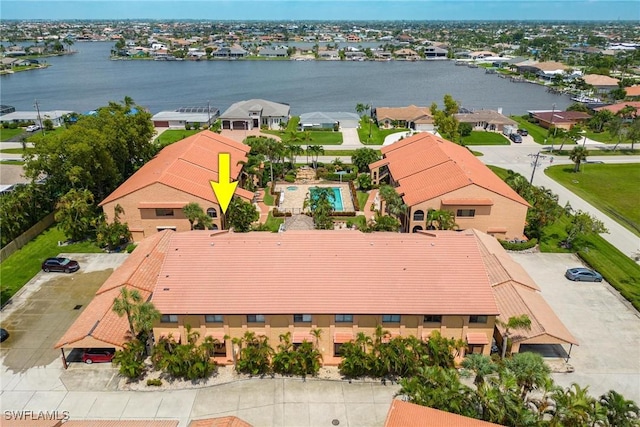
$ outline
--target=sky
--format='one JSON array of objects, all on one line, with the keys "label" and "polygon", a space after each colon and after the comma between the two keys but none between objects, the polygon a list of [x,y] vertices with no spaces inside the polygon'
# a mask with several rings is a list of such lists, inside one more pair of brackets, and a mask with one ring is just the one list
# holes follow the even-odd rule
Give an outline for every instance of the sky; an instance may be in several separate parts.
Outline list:
[{"label": "sky", "polygon": [[49,0],[0,0],[0,20],[21,19],[25,20],[118,19],[161,19],[174,20],[195,19],[220,20],[519,20],[640,20],[640,0],[377,0],[336,0],[332,1],[300,0],[150,0],[79,0],[71,1]]}]

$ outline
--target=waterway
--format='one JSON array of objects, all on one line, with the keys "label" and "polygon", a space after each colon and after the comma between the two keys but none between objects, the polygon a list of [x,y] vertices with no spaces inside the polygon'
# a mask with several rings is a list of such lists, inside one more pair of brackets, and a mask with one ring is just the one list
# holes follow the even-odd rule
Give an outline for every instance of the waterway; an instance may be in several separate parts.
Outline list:
[{"label": "waterway", "polygon": [[434,101],[441,105],[444,94],[451,94],[463,107],[471,109],[502,109],[505,114],[524,114],[529,110],[551,110],[554,103],[559,111],[571,103],[568,96],[550,94],[541,86],[525,83],[513,83],[494,74],[486,74],[482,68],[471,69],[465,66],[456,66],[450,61],[429,61],[413,62],[399,61],[377,62],[326,61],[116,61],[108,60],[112,42],[78,42],[72,46],[77,54],[47,58],[49,68],[0,76],[0,100],[2,104],[14,106],[17,110],[33,110],[36,99],[42,110],[67,110],[85,112],[113,101],[122,101],[126,95],[153,113],[188,106],[212,106],[223,111],[236,101],[258,98],[290,104],[293,115],[316,111],[339,111],[354,112],[357,103],[371,104],[375,107],[417,105],[428,106]]}]

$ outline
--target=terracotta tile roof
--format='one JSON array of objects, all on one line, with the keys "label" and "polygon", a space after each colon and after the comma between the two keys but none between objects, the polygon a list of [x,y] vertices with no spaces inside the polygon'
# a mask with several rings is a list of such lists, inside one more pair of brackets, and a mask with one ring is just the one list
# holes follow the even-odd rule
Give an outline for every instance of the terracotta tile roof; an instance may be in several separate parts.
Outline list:
[{"label": "terracotta tile roof", "polygon": [[[420,314],[436,312],[443,314],[497,314],[497,309],[475,236],[471,233],[435,232],[431,234],[370,233],[313,230],[278,233],[212,233],[208,231],[195,231],[173,234],[152,300],[157,309],[166,314],[208,313],[231,314],[327,313],[368,314]],[[381,261],[372,263],[373,258]]]},{"label": "terracotta tile roof", "polygon": [[189,427],[252,427],[252,425],[246,422],[241,419],[234,416],[225,416],[227,417],[222,417],[206,419],[190,421]]},{"label": "terracotta tile roof", "polygon": [[439,410],[396,399],[395,398],[392,402],[385,421],[384,427],[485,427],[494,427],[500,425]]},{"label": "terracotta tile roof", "polygon": [[638,86],[633,86],[625,88],[625,89],[627,96],[634,97],[640,96],[640,85],[636,85]]},{"label": "terracotta tile roof", "polygon": [[618,85],[619,79],[607,76],[595,74],[587,74],[582,77],[585,82],[590,85],[597,86],[613,86],[617,87]]},{"label": "terracotta tile roof", "polygon": [[624,108],[628,106],[634,107],[635,108],[640,111],[640,101],[636,101],[632,102],[628,101],[626,102],[621,102],[616,104],[600,107],[594,109],[597,111],[608,110],[615,114],[617,113]]},{"label": "terracotta tile roof", "polygon": [[[484,188],[492,192],[522,204],[529,206],[527,202],[498,177],[467,149],[451,142],[435,136],[427,132],[423,132],[382,148],[383,160],[388,163],[388,167],[392,177],[399,184],[398,191],[403,197],[405,203],[409,206],[444,195],[452,191],[468,186],[473,185]],[[382,161],[378,161],[370,166],[380,165]]]},{"label": "terracotta tile roof", "polygon": [[444,205],[458,205],[463,206],[467,205],[482,206],[490,206],[494,204],[491,199],[444,199],[440,202]]},{"label": "terracotta tile roof", "polygon": [[485,332],[468,332],[466,335],[466,339],[469,344],[478,344],[487,345],[489,344],[489,340]]},{"label": "terracotta tile roof", "polygon": [[[495,238],[479,231],[471,231],[477,236],[480,249],[494,292],[500,314],[497,318],[506,322],[510,317],[525,314],[531,319],[531,331],[519,330],[513,332],[517,335],[512,335],[512,339],[522,342],[533,341],[539,343],[560,341],[573,344],[578,344],[577,340],[571,334],[544,299],[538,287],[522,266],[514,261]],[[501,334],[505,333],[503,327],[496,325]]]},{"label": "terracotta tile roof", "polygon": [[[12,419],[4,419],[4,413],[3,418],[0,424],[3,427],[60,427],[62,424],[62,422],[58,420],[49,420],[27,419],[22,420]],[[38,413],[34,411],[34,417],[38,417]]]},{"label": "terracotta tile roof", "polygon": [[122,286],[138,290],[144,300],[148,299],[155,285],[169,242],[172,231],[166,230],[149,237],[141,242],[120,267],[116,269],[99,289],[94,298],[60,339],[56,342],[55,348],[74,348],[75,344],[88,337],[98,340],[111,345],[121,347],[127,340],[128,323],[126,317],[119,317],[112,309],[114,299],[118,297]]},{"label": "terracotta tile roof", "polygon": [[62,425],[65,427],[177,427],[180,421],[176,420],[69,420]]},{"label": "terracotta tile roof", "polygon": [[[148,162],[99,204],[101,206],[155,183],[160,183],[180,190],[197,197],[217,203],[216,199],[209,182],[218,180],[218,153],[230,153],[231,158],[230,174],[233,180],[239,176],[242,165],[237,162],[246,161],[250,147],[210,131],[206,130],[167,146],[159,152],[157,156]],[[254,194],[238,187],[236,194],[250,201]]]},{"label": "terracotta tile roof", "polygon": [[421,123],[433,123],[431,113],[429,107],[421,107],[413,105],[405,107],[377,107],[375,110],[377,120],[380,121],[387,119],[392,120],[397,120],[414,121],[421,120]]}]

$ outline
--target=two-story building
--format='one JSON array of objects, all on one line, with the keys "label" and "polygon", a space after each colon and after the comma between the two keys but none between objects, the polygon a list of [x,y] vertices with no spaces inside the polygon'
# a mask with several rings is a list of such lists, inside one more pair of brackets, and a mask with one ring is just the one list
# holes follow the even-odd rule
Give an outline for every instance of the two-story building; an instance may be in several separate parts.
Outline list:
[{"label": "two-story building", "polygon": [[372,180],[374,184],[388,183],[396,188],[408,208],[405,230],[413,232],[432,228],[428,220],[428,210],[448,210],[454,214],[456,223],[460,229],[474,228],[499,238],[522,238],[529,204],[479,160],[466,148],[429,133],[423,132],[382,148],[382,159],[369,165]]}]

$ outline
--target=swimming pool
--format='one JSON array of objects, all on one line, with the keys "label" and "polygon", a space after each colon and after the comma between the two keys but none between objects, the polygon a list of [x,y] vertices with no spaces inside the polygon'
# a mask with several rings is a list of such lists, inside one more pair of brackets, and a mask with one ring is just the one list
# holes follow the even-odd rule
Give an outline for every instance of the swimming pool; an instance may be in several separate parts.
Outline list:
[{"label": "swimming pool", "polygon": [[[324,188],[329,188],[333,193],[334,198],[330,199],[333,206],[334,211],[339,212],[344,211],[343,202],[341,193],[341,189],[338,187],[321,187]],[[315,194],[317,193],[317,188],[315,187],[310,188],[310,193],[311,197],[316,198]]]}]

